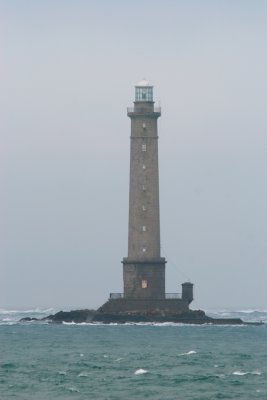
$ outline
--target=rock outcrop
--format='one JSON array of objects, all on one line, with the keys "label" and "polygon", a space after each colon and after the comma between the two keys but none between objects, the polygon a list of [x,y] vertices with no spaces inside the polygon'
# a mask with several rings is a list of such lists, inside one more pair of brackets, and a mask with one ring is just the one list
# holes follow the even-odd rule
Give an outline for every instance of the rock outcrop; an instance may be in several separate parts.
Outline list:
[{"label": "rock outcrop", "polygon": [[[177,314],[173,313],[163,313],[162,311],[154,310],[154,312],[135,312],[108,314],[102,312],[98,310],[82,309],[83,310],[61,311],[53,315],[50,315],[41,319],[32,318],[28,317],[21,319],[21,322],[39,322],[46,321],[52,323],[95,323],[99,322],[108,324],[111,323],[137,323],[142,322],[159,323],[170,322],[188,324],[203,324],[226,325],[243,325],[252,324],[243,321],[237,318],[227,319],[219,318],[221,319],[212,318],[207,316],[203,310],[190,310],[189,312]],[[251,323],[255,325],[261,323]]]}]

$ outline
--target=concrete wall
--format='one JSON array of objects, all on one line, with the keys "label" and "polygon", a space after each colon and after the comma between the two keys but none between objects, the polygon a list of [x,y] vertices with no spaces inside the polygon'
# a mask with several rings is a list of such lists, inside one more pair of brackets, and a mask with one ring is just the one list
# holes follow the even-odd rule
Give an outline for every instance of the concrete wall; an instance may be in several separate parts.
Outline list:
[{"label": "concrete wall", "polygon": [[152,300],[146,299],[140,300],[122,299],[108,300],[98,311],[99,312],[110,314],[123,313],[131,312],[143,314],[144,313],[154,313],[177,314],[175,315],[185,313],[189,311],[188,304],[181,299]]}]

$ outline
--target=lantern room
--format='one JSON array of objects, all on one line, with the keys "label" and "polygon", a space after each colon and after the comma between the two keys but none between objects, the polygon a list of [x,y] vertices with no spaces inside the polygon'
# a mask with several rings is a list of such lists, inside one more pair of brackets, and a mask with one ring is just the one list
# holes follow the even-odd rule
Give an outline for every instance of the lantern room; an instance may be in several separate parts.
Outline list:
[{"label": "lantern room", "polygon": [[151,86],[147,80],[143,79],[135,86],[135,102],[153,102],[153,86]]}]

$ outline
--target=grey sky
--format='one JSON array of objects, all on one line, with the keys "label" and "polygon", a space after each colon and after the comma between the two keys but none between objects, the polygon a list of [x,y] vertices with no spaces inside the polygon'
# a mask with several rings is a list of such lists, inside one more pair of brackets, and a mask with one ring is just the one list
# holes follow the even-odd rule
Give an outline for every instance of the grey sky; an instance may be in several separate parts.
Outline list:
[{"label": "grey sky", "polygon": [[130,122],[126,115],[126,107],[131,106],[134,98],[134,84],[145,76],[154,85],[154,98],[161,103],[162,115],[159,122],[161,224],[162,255],[167,257],[167,292],[180,291],[180,284],[189,278],[195,285],[195,308],[267,308],[267,223],[267,120],[267,52],[267,2],[258,0],[213,1],[119,1],[1,0],[0,5],[1,91],[0,96],[1,162],[0,166],[1,192],[1,257],[0,308],[27,307],[99,307],[111,292],[122,292],[122,257],[127,256],[129,149]]}]

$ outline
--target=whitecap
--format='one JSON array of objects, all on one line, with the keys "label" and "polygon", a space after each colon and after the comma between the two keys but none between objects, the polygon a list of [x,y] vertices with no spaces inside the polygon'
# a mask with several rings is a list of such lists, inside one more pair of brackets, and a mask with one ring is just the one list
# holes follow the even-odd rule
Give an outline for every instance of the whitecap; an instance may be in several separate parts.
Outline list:
[{"label": "whitecap", "polygon": [[85,371],[83,371],[79,373],[78,376],[79,377],[88,377],[90,374],[87,372]]},{"label": "whitecap", "polygon": [[73,322],[75,321],[69,322],[63,321],[62,323],[63,325],[67,325],[84,326],[86,327],[91,326],[98,326],[107,325],[107,326],[111,324],[105,324],[101,322],[83,322],[79,323]]},{"label": "whitecap", "polygon": [[250,375],[248,374],[253,375],[258,375],[258,376],[262,375],[262,372],[258,370],[256,370],[249,372],[245,372],[237,370],[238,371],[234,371],[232,374],[237,376],[241,376]]},{"label": "whitecap", "polygon": [[255,370],[250,373],[253,375],[260,375],[258,376],[262,375],[262,372],[258,370]]},{"label": "whitecap", "polygon": [[240,376],[244,376],[248,374],[250,372],[244,372],[237,370],[239,371],[235,371],[231,374],[233,375]]},{"label": "whitecap", "polygon": [[148,373],[148,371],[144,369],[140,368],[142,369],[138,369],[133,373],[136,375],[140,375]]},{"label": "whitecap", "polygon": [[263,309],[259,309],[255,308],[257,309],[247,309],[241,310],[243,309],[237,310],[233,311],[235,312],[246,313],[250,314],[251,313],[267,313],[267,310]]},{"label": "whitecap", "polygon": [[189,351],[188,352],[179,354],[179,356],[191,355],[196,354],[197,354],[197,352],[193,350]]},{"label": "whitecap", "polygon": [[73,387],[69,387],[68,390],[72,392],[76,392],[79,393],[79,390],[77,388]]},{"label": "whitecap", "polygon": [[240,318],[244,321],[247,322],[261,322],[266,323],[267,321],[267,310],[262,309],[258,309],[254,308],[256,309],[251,309],[223,310],[211,310],[207,311],[206,309],[206,314],[214,318]]},{"label": "whitecap", "polygon": [[115,362],[119,362],[119,361],[123,360],[123,358],[119,358],[115,360]]},{"label": "whitecap", "polygon": [[41,313],[48,314],[55,312],[55,309],[51,308],[46,309],[38,308],[38,307],[34,309],[22,310],[14,310],[0,309],[0,314],[22,314],[37,313]]},{"label": "whitecap", "polygon": [[58,374],[61,375],[65,375],[68,373],[65,371],[59,371]]},{"label": "whitecap", "polygon": [[80,357],[84,357],[84,354],[82,353],[81,352]]}]

